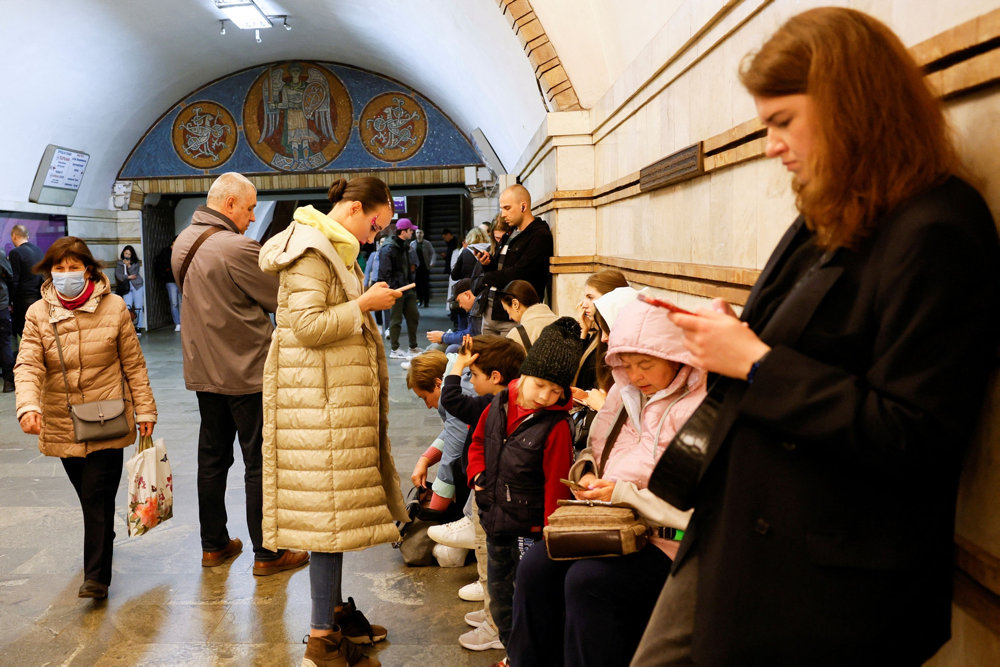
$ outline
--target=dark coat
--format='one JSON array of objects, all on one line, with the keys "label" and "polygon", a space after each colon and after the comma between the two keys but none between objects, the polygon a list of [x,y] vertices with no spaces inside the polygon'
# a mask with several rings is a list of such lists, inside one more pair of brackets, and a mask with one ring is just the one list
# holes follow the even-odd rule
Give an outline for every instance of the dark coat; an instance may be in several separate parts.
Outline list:
[{"label": "dark coat", "polygon": [[[512,280],[525,280],[532,284],[540,300],[544,299],[550,276],[550,261],[554,247],[551,231],[547,223],[540,218],[536,218],[521,232],[515,236],[508,236],[505,245],[499,246],[490,263],[484,266],[482,284],[485,288],[494,287],[501,291]],[[510,321],[503,309],[499,298],[494,298],[493,312],[484,314],[497,321]]]},{"label": "dark coat", "polygon": [[44,253],[39,247],[28,240],[10,251],[9,258],[13,275],[10,299],[15,311],[19,311],[23,314],[30,305],[41,298],[40,289],[45,277],[32,272],[32,268],[43,259]]},{"label": "dark coat", "polygon": [[401,240],[398,235],[387,239],[379,250],[379,260],[377,280],[386,282],[390,288],[397,289],[412,282],[410,259],[408,249],[408,242]]},{"label": "dark coat", "polygon": [[[949,638],[955,504],[961,461],[982,406],[988,374],[995,364],[998,335],[998,238],[988,209],[978,193],[956,177],[908,201],[878,222],[877,231],[854,251],[841,249],[822,259],[818,269],[793,288],[768,320],[752,326],[772,349],[750,383],[729,379],[708,451],[693,518],[674,567],[682,569],[689,554],[698,553],[699,574],[693,654],[698,664],[920,664]],[[798,219],[785,234],[752,291],[742,317],[751,324],[766,305],[757,298],[794,248],[812,239]]]}]

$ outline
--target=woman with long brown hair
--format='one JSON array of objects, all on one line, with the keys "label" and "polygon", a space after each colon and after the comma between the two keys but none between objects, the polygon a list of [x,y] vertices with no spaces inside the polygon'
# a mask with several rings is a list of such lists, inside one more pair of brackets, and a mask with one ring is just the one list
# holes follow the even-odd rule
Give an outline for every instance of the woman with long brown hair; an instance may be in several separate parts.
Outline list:
[{"label": "woman with long brown hair", "polygon": [[694,662],[709,664],[921,664],[949,638],[955,504],[961,457],[976,424],[998,341],[998,240],[991,214],[980,195],[960,177],[942,111],[904,45],[887,27],[864,13],[842,8],[819,8],[792,17],[742,66],[741,77],[767,130],[766,155],[779,158],[791,174],[799,214],[766,264],[738,320],[721,299],[693,315],[673,314],[696,364],[722,377],[712,392],[722,403],[708,443],[689,529],[633,665]]}]

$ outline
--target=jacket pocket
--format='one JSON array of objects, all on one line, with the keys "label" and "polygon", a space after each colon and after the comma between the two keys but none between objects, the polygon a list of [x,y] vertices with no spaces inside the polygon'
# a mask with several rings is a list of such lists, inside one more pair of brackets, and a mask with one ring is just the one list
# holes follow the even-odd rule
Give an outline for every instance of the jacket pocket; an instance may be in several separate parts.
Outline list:
[{"label": "jacket pocket", "polygon": [[518,524],[526,528],[541,525],[544,521],[544,490],[522,485],[508,480],[502,480],[497,488],[498,496],[495,500],[510,517]]}]

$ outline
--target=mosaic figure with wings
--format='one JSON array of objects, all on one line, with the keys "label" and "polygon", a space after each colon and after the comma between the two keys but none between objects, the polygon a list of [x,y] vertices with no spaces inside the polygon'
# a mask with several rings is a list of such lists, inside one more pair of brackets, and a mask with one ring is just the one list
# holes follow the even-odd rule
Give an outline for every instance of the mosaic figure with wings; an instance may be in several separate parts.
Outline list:
[{"label": "mosaic figure with wings", "polygon": [[280,129],[282,143],[289,158],[295,162],[310,162],[310,142],[318,142],[324,137],[337,144],[332,124],[329,83],[318,69],[309,67],[306,80],[302,81],[302,66],[293,63],[288,69],[291,81],[285,81],[285,71],[280,68],[272,68],[265,83],[264,98],[265,121],[258,143],[265,141]]}]

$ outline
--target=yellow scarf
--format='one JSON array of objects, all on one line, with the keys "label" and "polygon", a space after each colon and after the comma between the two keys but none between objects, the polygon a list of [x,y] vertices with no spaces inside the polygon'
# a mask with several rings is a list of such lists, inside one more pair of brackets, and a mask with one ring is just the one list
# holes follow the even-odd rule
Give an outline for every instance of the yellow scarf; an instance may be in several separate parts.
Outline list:
[{"label": "yellow scarf", "polygon": [[349,268],[354,264],[360,252],[360,244],[357,238],[352,234],[341,224],[316,210],[312,205],[297,208],[292,218],[297,222],[314,228],[321,232],[331,243],[338,254]]}]

